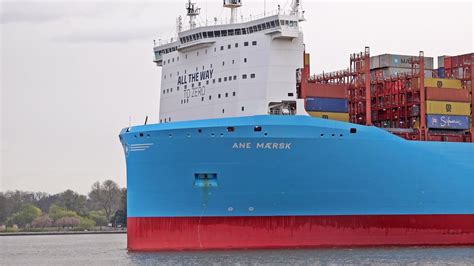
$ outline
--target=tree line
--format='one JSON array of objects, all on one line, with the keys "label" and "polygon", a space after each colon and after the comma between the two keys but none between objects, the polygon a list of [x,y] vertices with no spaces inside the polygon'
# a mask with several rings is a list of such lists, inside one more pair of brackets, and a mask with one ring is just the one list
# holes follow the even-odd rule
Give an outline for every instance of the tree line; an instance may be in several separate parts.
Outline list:
[{"label": "tree line", "polygon": [[46,229],[62,230],[67,229],[90,230],[109,225],[126,227],[127,207],[126,201],[127,193],[126,188],[120,188],[113,180],[107,180],[101,183],[96,181],[91,187],[91,191],[86,195],[82,195],[70,189],[57,194],[50,194],[42,192],[9,191],[5,192],[0,192],[0,225],[4,226],[6,231],[10,227],[17,227],[24,230],[33,229],[37,230]]}]

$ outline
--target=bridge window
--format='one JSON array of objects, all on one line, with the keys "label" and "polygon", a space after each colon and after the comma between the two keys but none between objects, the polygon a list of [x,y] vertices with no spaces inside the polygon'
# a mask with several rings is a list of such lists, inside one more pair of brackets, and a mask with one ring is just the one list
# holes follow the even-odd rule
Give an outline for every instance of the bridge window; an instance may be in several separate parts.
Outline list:
[{"label": "bridge window", "polygon": [[246,28],[242,28],[241,31],[242,31],[242,35],[248,34],[247,33],[247,29]]},{"label": "bridge window", "polygon": [[203,32],[203,34],[202,32],[203,38],[207,38],[207,32]]},{"label": "bridge window", "polygon": [[241,29],[235,29],[235,35],[241,35]]},{"label": "bridge window", "polygon": [[214,36],[216,37],[220,37],[220,31],[214,31]]},{"label": "bridge window", "polygon": [[222,30],[221,33],[222,38],[223,37],[227,36],[227,30]]},{"label": "bridge window", "polygon": [[210,38],[214,37],[214,32],[210,31],[211,32],[207,32],[207,34],[209,37]]}]

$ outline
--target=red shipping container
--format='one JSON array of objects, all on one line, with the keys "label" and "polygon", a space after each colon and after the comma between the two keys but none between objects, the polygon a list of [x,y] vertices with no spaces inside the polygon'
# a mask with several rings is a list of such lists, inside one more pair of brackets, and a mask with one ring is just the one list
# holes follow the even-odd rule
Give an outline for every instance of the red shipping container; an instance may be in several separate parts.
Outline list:
[{"label": "red shipping container", "polygon": [[310,97],[332,98],[348,98],[347,93],[347,85],[340,84],[336,84],[314,83],[307,83],[307,96]]},{"label": "red shipping container", "polygon": [[446,70],[450,69],[452,68],[451,63],[451,57],[446,56],[444,59],[444,66]]},{"label": "red shipping container", "polygon": [[442,101],[459,102],[469,102],[469,93],[467,90],[463,89],[451,89],[437,88],[427,87],[426,90],[426,100]]}]

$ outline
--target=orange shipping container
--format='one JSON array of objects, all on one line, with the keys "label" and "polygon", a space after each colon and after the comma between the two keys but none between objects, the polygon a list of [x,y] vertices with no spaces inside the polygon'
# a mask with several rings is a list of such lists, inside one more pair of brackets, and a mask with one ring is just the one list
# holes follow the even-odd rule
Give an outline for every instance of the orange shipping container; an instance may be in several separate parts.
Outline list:
[{"label": "orange shipping container", "polygon": [[469,93],[467,90],[461,89],[451,89],[437,88],[429,87],[427,88],[426,89],[426,100],[442,101],[461,102],[469,102]]}]

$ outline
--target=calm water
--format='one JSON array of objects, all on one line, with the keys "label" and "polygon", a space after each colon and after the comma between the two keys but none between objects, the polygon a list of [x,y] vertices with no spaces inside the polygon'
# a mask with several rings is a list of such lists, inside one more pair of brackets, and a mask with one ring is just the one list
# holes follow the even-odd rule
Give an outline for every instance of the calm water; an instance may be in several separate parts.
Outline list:
[{"label": "calm water", "polygon": [[16,236],[0,237],[0,265],[7,265],[143,265],[154,265],[158,264],[175,265],[191,264],[220,265],[224,264],[241,265],[258,265],[263,264],[267,265],[286,264],[300,265],[377,264],[443,265],[447,264],[458,265],[474,265],[474,247],[446,247],[428,248],[424,247],[400,248],[331,249],[295,250],[232,251],[190,252],[129,253],[126,249],[126,234],[118,235],[28,236]]}]

